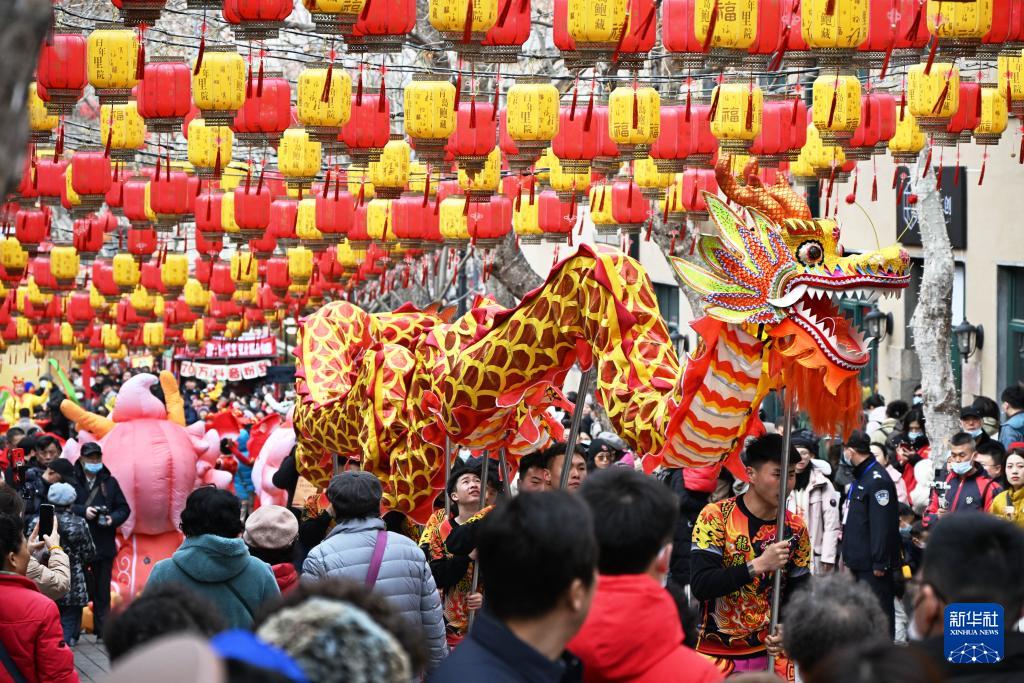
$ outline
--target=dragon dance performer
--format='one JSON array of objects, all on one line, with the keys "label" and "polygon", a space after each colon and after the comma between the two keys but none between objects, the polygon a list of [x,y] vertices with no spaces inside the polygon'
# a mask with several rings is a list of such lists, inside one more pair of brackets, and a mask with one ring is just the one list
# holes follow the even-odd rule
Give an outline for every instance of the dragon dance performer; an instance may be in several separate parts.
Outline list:
[{"label": "dragon dance performer", "polygon": [[36,409],[47,402],[49,398],[49,384],[45,384],[43,393],[39,395],[32,393],[26,392],[26,383],[22,377],[16,376],[12,378],[12,392],[3,407],[3,419],[9,425],[13,425],[18,421],[21,409],[28,409],[29,416],[33,415]]},{"label": "dragon dance performer", "polygon": [[[693,532],[691,560],[691,589],[694,597],[701,601],[701,613],[696,650],[715,659],[722,673],[766,670],[768,650],[775,655],[775,673],[793,681],[792,665],[781,653],[781,636],[769,636],[773,584],[771,572],[783,569],[782,600],[810,579],[811,545],[805,524],[800,517],[787,512],[782,541],[776,527],[783,443],[782,436],[770,433],[751,442],[746,449],[744,460],[749,481],[747,493],[707,505],[701,512]],[[796,450],[791,446],[786,470],[791,490],[795,479],[795,465],[801,460]]]},{"label": "dragon dance performer", "polygon": [[452,469],[446,493],[452,500],[452,513],[446,516],[444,509],[437,510],[427,522],[420,540],[420,545],[427,557],[436,583],[442,594],[442,606],[448,644],[450,648],[458,644],[468,632],[470,611],[481,608],[483,599],[479,586],[475,593],[471,587],[475,563],[471,556],[476,546],[474,525],[492,509],[500,484],[497,474],[497,467],[489,468],[485,508],[480,509],[482,462],[472,461],[465,463],[458,461]]}]

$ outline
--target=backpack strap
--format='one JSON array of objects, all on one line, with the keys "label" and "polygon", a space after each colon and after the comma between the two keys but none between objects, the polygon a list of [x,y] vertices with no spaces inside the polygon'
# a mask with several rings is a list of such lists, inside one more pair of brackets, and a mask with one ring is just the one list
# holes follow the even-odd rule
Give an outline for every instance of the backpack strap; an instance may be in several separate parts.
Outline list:
[{"label": "backpack strap", "polygon": [[0,662],[14,683],[26,683],[26,679],[19,669],[7,650],[2,641],[0,641]]},{"label": "backpack strap", "polygon": [[255,612],[237,589],[233,586],[231,582],[224,583],[226,587],[242,605],[253,621],[255,621]]},{"label": "backpack strap", "polygon": [[387,529],[383,529],[378,531],[365,582],[367,588],[372,590],[377,580],[387,543],[388,537]]}]

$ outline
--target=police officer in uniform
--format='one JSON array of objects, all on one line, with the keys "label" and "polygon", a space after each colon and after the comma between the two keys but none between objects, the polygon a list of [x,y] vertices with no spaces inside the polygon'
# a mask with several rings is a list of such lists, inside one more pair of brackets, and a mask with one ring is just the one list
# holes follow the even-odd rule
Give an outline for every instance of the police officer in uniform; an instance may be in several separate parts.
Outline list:
[{"label": "police officer in uniform", "polygon": [[857,581],[865,582],[879,599],[881,608],[889,617],[890,639],[894,636],[895,573],[901,569],[901,542],[899,532],[898,504],[894,482],[883,467],[875,460],[870,450],[870,439],[863,431],[853,431],[844,448],[843,457],[853,465],[854,480],[846,493],[842,535],[842,559]]}]

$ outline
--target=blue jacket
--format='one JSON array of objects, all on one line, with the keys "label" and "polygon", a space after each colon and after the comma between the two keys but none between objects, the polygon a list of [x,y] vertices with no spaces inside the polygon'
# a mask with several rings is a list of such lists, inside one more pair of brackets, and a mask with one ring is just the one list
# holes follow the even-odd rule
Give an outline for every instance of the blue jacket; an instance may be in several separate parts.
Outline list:
[{"label": "blue jacket", "polygon": [[1024,412],[1019,412],[1005,421],[999,431],[999,439],[1004,448],[1009,449],[1010,443],[1024,441]]},{"label": "blue jacket", "polygon": [[280,592],[270,566],[264,562],[250,555],[242,538],[226,538],[209,534],[186,538],[172,557],[156,563],[146,585],[146,589],[166,583],[176,583],[194,591],[217,607],[230,628],[251,629],[255,616],[266,601],[279,596]]}]

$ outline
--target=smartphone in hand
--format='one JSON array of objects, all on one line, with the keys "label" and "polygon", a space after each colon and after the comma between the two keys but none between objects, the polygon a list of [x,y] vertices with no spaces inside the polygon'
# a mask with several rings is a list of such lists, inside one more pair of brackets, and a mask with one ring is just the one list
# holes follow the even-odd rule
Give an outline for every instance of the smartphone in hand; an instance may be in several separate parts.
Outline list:
[{"label": "smartphone in hand", "polygon": [[39,528],[38,535],[40,539],[48,535],[52,534],[54,521],[55,509],[52,504],[40,504],[39,523]]}]

